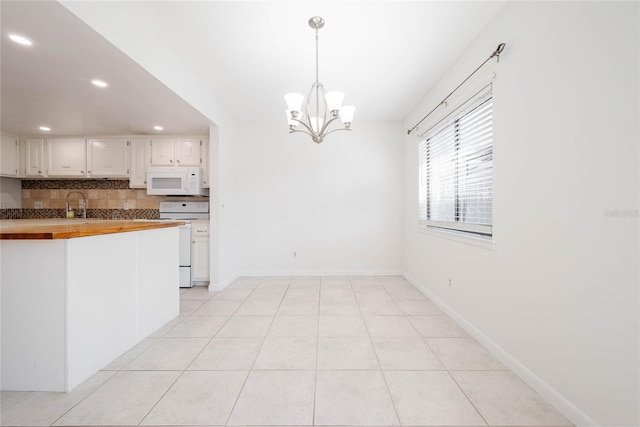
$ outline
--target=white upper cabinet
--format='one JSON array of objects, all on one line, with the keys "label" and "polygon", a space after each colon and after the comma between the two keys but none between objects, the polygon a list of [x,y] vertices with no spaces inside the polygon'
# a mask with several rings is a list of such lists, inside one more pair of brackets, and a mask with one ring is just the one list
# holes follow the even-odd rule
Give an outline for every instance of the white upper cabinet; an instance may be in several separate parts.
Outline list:
[{"label": "white upper cabinet", "polygon": [[175,155],[174,148],[175,142],[173,138],[153,138],[151,141],[151,165],[156,166],[175,166]]},{"label": "white upper cabinet", "polygon": [[147,169],[151,163],[151,159],[150,138],[131,138],[131,154],[129,188],[146,188],[147,183],[146,179]]},{"label": "white upper cabinet", "polygon": [[153,138],[151,141],[151,165],[156,166],[201,166],[201,154],[200,147],[201,138]]},{"label": "white upper cabinet", "polygon": [[0,152],[0,176],[13,177],[18,177],[18,164],[19,160],[18,153],[18,141],[16,137],[5,135],[1,135]]},{"label": "white upper cabinet", "polygon": [[177,138],[175,144],[175,152],[176,162],[178,166],[201,166],[201,138]]},{"label": "white upper cabinet", "polygon": [[129,176],[129,139],[90,139],[87,143],[87,177],[92,178],[125,178]]},{"label": "white upper cabinet", "polygon": [[210,144],[208,139],[203,139],[201,142],[201,158],[202,174],[203,188],[210,188],[210,173],[209,150]]},{"label": "white upper cabinet", "polygon": [[70,138],[68,139],[50,139],[45,142],[46,158],[46,175],[49,177],[86,177],[86,144],[85,139]]},{"label": "white upper cabinet", "polygon": [[25,159],[25,177],[45,177],[45,150],[44,139],[27,139],[24,143]]},{"label": "white upper cabinet", "polygon": [[126,135],[82,138],[78,137],[54,137],[50,139],[34,138],[18,141],[17,137],[2,134],[0,176],[11,176],[29,178],[89,178],[128,179],[130,188],[146,188],[146,175],[149,166],[177,166],[202,167],[203,186],[208,189],[210,185],[209,140],[203,136],[186,136],[158,137],[143,135],[134,137]]}]

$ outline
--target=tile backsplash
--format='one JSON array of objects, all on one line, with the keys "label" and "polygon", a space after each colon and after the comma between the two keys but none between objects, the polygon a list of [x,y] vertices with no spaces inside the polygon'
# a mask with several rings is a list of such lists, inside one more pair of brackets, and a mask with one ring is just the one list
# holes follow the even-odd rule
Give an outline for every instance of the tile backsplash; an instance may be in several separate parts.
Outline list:
[{"label": "tile backsplash", "polygon": [[[159,219],[159,203],[166,198],[162,196],[151,196],[146,194],[146,189],[129,189],[129,180],[22,180],[21,187],[21,209],[0,209],[0,219],[62,218],[66,217],[65,208],[68,193],[77,191],[81,192],[87,199],[87,218],[106,219]],[[81,197],[78,193],[72,193],[69,197],[69,204],[72,209],[78,208]]]}]

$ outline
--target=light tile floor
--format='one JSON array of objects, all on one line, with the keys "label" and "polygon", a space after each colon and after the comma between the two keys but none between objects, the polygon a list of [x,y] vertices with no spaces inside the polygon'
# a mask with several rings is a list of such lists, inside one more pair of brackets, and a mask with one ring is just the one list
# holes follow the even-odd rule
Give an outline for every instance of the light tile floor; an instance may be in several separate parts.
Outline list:
[{"label": "light tile floor", "polygon": [[218,294],[199,287],[181,291],[181,315],[117,359],[70,393],[1,392],[1,422],[2,426],[190,425],[213,426],[392,426],[396,425],[425,426],[571,426],[568,421],[402,277],[302,278],[274,277],[266,278],[240,278]]}]

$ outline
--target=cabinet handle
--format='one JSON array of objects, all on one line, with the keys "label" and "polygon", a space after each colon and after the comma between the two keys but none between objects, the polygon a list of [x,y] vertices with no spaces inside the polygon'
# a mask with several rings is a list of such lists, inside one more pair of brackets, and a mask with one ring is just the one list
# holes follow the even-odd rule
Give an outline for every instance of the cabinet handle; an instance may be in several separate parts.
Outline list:
[{"label": "cabinet handle", "polygon": [[170,163],[173,163],[173,160],[170,160]]},{"label": "cabinet handle", "polygon": [[42,171],[40,170],[39,169],[37,173],[39,174],[42,174]]},{"label": "cabinet handle", "polygon": [[176,163],[180,163],[180,160],[176,160]]}]

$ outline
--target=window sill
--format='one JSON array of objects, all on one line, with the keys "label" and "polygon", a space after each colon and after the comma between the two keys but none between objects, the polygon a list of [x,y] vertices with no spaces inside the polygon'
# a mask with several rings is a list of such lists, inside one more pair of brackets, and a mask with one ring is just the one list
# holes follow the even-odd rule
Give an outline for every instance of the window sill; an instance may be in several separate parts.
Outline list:
[{"label": "window sill", "polygon": [[495,242],[493,238],[485,237],[475,236],[460,232],[445,230],[440,230],[423,226],[418,226],[417,228],[419,232],[441,238],[489,250],[495,250]]}]

